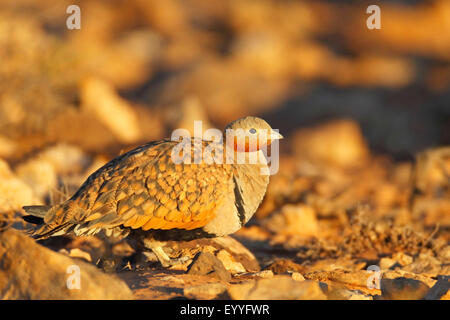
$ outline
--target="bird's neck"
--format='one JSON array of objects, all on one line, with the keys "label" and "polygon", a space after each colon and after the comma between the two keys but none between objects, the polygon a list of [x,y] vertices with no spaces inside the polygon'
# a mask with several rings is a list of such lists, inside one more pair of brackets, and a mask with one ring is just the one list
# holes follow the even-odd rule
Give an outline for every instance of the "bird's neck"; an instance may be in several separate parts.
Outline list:
[{"label": "bird's neck", "polygon": [[252,216],[263,199],[269,182],[268,168],[266,163],[255,163],[257,164],[244,163],[244,164],[235,164],[236,171],[235,175],[236,177],[236,181],[242,194],[244,200],[245,214],[245,222],[247,222]]}]

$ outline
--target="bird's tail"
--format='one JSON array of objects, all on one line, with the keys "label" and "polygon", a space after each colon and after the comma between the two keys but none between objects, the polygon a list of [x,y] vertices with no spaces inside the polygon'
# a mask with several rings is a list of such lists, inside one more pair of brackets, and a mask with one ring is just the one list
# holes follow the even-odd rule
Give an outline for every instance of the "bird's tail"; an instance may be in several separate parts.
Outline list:
[{"label": "bird's tail", "polygon": [[27,222],[35,225],[35,226],[27,230],[26,229],[26,233],[36,239],[41,238],[39,235],[41,229],[45,228],[45,224],[44,219],[45,215],[51,208],[51,206],[32,205],[34,206],[24,206],[23,208],[28,215],[22,217],[23,220]]},{"label": "bird's tail", "polygon": [[46,213],[50,210],[51,206],[47,206],[35,205],[33,206],[24,206],[23,208],[26,212],[28,215],[23,217],[23,219],[27,222],[38,225],[44,223],[44,217]]},{"label": "bird's tail", "polygon": [[35,224],[35,227],[28,230],[27,229],[27,233],[34,238],[38,240],[43,239],[54,236],[64,235],[70,229],[74,227],[73,223],[68,222],[59,224],[55,223],[47,223],[43,220],[45,216],[49,210],[57,209],[61,209],[61,207],[43,206],[36,205],[34,206],[24,206],[23,208],[29,215],[23,217],[24,220],[32,224]]}]

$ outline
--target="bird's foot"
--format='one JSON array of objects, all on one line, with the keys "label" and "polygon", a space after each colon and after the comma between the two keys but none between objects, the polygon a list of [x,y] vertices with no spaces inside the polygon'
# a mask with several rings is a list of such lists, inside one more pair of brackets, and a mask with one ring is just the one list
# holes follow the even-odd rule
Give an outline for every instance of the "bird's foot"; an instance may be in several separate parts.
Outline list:
[{"label": "bird's foot", "polygon": [[165,259],[163,260],[158,258],[159,261],[163,267],[168,268],[170,267],[182,265],[186,263],[190,258],[187,256],[182,256],[182,257],[174,259],[175,258],[171,258]]},{"label": "bird's foot", "polygon": [[155,255],[157,259],[161,264],[163,267],[167,268],[175,266],[183,265],[185,263],[190,259],[188,256],[184,256],[174,259],[169,257],[163,249],[163,248],[160,242],[150,241],[145,241],[144,244],[146,248],[151,250]]},{"label": "bird's foot", "polygon": [[117,269],[121,262],[121,259],[116,257],[102,257],[101,259],[100,257],[96,264],[100,268],[105,272],[108,273],[112,273],[117,271]]}]

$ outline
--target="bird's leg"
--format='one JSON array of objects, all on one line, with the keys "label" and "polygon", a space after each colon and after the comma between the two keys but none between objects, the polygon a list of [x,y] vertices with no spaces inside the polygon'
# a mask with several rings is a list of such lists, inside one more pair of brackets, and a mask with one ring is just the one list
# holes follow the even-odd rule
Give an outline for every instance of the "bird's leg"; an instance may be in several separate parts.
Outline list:
[{"label": "bird's leg", "polygon": [[172,259],[164,252],[163,248],[163,244],[162,242],[149,239],[143,239],[143,244],[145,248],[151,250],[155,255],[163,267],[168,267],[185,263],[190,258],[186,256],[176,259]]},{"label": "bird's leg", "polygon": [[113,272],[115,271],[120,259],[114,256],[113,249],[113,244],[109,241],[107,240],[103,243],[105,243],[105,250],[102,256],[99,260],[97,264],[99,267],[103,269],[103,271],[108,272]]}]

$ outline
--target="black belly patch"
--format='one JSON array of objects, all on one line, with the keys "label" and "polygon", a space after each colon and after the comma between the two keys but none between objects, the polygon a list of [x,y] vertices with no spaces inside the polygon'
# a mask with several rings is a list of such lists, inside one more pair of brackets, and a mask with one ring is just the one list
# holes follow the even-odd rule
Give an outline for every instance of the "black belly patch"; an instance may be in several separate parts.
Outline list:
[{"label": "black belly patch", "polygon": [[131,230],[131,236],[135,236],[147,238],[151,238],[158,241],[189,241],[197,239],[206,238],[212,238],[217,237],[217,235],[209,233],[200,228],[190,230],[180,229],[171,229],[167,230],[157,229],[152,230],[144,231],[140,229],[136,230]]}]

